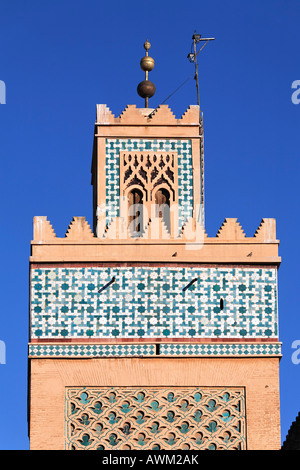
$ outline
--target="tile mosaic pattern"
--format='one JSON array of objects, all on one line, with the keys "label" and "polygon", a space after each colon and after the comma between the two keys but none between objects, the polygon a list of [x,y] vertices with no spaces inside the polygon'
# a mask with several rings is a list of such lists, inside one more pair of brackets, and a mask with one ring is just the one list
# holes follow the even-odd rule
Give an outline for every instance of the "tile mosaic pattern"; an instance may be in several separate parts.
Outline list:
[{"label": "tile mosaic pattern", "polygon": [[120,183],[120,178],[119,174],[120,164],[119,157],[120,151],[148,151],[174,151],[178,153],[178,195],[179,217],[179,225],[181,228],[185,221],[193,215],[193,192],[192,153],[191,140],[163,139],[106,139],[106,210],[107,224],[115,217],[119,217]]},{"label": "tile mosaic pattern", "polygon": [[115,356],[119,357],[121,356],[125,357],[140,356],[155,356],[155,345],[144,344],[126,345],[113,345],[75,344],[70,345],[68,344],[29,344],[29,356],[32,357],[110,357]]},{"label": "tile mosaic pattern", "polygon": [[87,387],[82,388],[67,388],[65,399],[65,450],[174,450],[178,449],[187,450],[191,449],[208,450],[245,450],[246,446],[245,395],[243,388],[156,387],[139,388],[133,387]]},{"label": "tile mosaic pattern", "polygon": [[216,357],[237,356],[281,356],[281,343],[267,343],[269,344],[256,343],[252,344],[246,343],[241,344],[160,344],[160,355],[165,356],[206,356],[204,357],[212,356]]},{"label": "tile mosaic pattern", "polygon": [[[277,338],[277,269],[248,268],[202,267],[166,267],[114,267],[40,268],[31,270],[31,338],[203,338]],[[220,298],[223,299],[224,309],[220,308]]]},{"label": "tile mosaic pattern", "polygon": [[[116,356],[120,357],[145,356],[156,356],[156,349],[154,344],[116,345],[62,344],[29,344],[29,357],[107,357]],[[235,344],[177,344],[160,344],[159,349],[159,355],[168,357],[172,356],[223,357],[237,356],[241,357],[258,356],[262,357],[271,356],[281,356],[281,343],[272,343],[264,344],[258,343],[250,344],[249,343]]]}]

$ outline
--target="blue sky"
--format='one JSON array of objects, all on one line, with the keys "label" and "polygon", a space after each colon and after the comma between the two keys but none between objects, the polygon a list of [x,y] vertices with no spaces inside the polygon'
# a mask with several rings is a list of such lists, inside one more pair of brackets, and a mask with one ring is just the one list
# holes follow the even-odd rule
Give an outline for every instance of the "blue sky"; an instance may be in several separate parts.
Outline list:
[{"label": "blue sky", "polygon": [[[136,86],[144,78],[138,62],[144,54],[143,43],[148,37],[152,45],[150,52],[157,64],[149,76],[156,86],[156,94],[150,101],[150,106],[156,107],[188,77],[193,73],[193,66],[187,59],[195,29],[204,36],[217,38],[199,54],[200,98],[205,128],[205,195],[206,229],[209,236],[215,236],[225,217],[237,217],[247,236],[252,236],[263,217],[274,217],[277,221],[277,236],[280,240],[279,299],[280,339],[283,343],[283,357],[280,364],[280,377],[282,441],[300,410],[300,366],[292,362],[292,343],[300,338],[300,323],[298,293],[300,256],[298,242],[300,230],[299,207],[299,140],[300,106],[292,103],[292,82],[300,79],[299,51],[300,35],[300,3],[296,0],[201,0],[184,2],[176,0],[141,2],[132,0],[109,2],[98,0],[26,0],[2,0],[0,7],[0,79],[6,83],[6,105],[0,105],[1,263],[1,285],[0,338],[6,345],[6,364],[0,365],[0,450],[28,449],[27,426],[27,362],[30,241],[32,237],[32,220],[35,215],[47,215],[58,237],[64,235],[73,216],[85,216],[92,226],[92,191],[90,173],[96,103],[106,103],[115,115],[119,115],[128,103],[143,107],[143,100],[136,94]],[[196,104],[195,81],[190,80],[167,101],[176,117],[180,117],[190,104]]]}]

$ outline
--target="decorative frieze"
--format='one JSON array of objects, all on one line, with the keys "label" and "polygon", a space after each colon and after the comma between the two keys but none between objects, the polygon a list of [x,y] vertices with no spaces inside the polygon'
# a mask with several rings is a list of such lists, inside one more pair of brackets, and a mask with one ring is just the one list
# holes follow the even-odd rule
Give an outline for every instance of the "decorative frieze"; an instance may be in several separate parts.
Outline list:
[{"label": "decorative frieze", "polygon": [[29,357],[47,357],[49,358],[66,357],[80,358],[99,357],[193,357],[272,357],[281,356],[281,343],[212,343],[208,344],[202,343],[192,344],[188,343],[182,344],[175,343],[149,344],[69,344],[62,343],[56,344],[37,344],[31,343],[29,346]]}]

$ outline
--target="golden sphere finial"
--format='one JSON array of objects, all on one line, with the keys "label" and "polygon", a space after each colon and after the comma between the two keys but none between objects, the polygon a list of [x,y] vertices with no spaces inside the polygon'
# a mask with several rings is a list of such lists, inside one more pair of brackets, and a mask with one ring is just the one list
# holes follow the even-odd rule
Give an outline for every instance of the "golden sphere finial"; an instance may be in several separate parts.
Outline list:
[{"label": "golden sphere finial", "polygon": [[144,47],[147,52],[149,49],[150,49],[151,45],[149,41],[148,42],[148,38],[144,44]]},{"label": "golden sphere finial", "polygon": [[144,56],[141,60],[140,62],[140,66],[143,71],[148,71],[148,72],[153,70],[155,63],[154,59],[152,57],[148,56]]},{"label": "golden sphere finial", "polygon": [[150,49],[151,45],[147,38],[144,44],[144,48],[146,51],[146,55],[141,59],[140,64],[141,69],[145,72],[145,80],[140,83],[137,88],[137,91],[140,96],[145,99],[145,108],[148,108],[148,102],[149,98],[155,94],[155,86],[152,82],[148,80],[148,73],[153,70],[155,63],[153,58],[148,55],[148,50]]}]

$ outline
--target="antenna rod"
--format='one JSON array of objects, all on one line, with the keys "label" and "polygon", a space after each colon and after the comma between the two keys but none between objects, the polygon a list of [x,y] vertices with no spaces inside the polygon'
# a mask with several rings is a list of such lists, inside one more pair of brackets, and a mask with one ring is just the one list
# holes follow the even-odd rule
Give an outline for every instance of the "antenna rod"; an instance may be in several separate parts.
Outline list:
[{"label": "antenna rod", "polygon": [[[202,50],[209,41],[214,40],[216,39],[214,38],[201,38],[201,35],[199,34],[195,31],[192,38],[193,40],[193,47],[194,51],[193,53],[189,53],[187,57],[191,61],[189,62],[194,62],[195,66],[195,75],[197,94],[197,103],[200,109],[199,85],[198,67],[197,56]],[[199,51],[197,53],[197,49],[196,45],[201,41],[205,41],[205,44],[201,47]]]},{"label": "antenna rod", "polygon": [[197,104],[199,107],[200,110],[200,105],[199,88],[198,70],[197,56],[196,49],[196,42],[194,38],[193,42],[194,48],[194,53],[195,71],[196,88],[197,90]]}]

